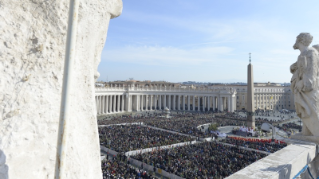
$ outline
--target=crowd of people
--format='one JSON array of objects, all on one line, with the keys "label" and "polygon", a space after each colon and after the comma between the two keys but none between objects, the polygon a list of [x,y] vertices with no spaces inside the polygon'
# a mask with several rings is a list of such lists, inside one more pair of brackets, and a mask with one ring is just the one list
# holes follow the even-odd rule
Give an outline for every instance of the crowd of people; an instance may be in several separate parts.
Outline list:
[{"label": "crowd of people", "polygon": [[170,145],[172,144],[190,141],[195,140],[190,137],[183,135],[175,134],[142,126],[140,125],[115,125],[111,126],[104,127],[99,129],[100,144],[112,150],[119,152],[124,152],[131,151],[139,149],[150,148],[160,146]]},{"label": "crowd of people", "polygon": [[[213,137],[214,132],[197,127],[203,124],[215,123],[217,127],[224,126],[244,126],[246,118],[236,113],[219,114],[207,112],[208,113],[179,113],[173,114],[169,119],[163,117],[163,113],[145,113],[140,115],[115,117],[111,120],[105,120],[99,121],[99,125],[109,125],[99,128],[100,141],[101,145],[121,153],[134,150],[149,148],[196,140],[192,136],[199,138]],[[280,142],[272,143],[268,140],[262,140],[256,139],[227,137],[218,142],[207,142],[160,150],[155,150],[151,152],[136,155],[131,157],[156,167],[185,178],[223,178],[232,174],[259,159],[266,156],[261,152],[251,151],[239,148],[240,146],[273,153],[288,145]],[[154,177],[146,172],[134,168],[127,162],[125,157],[116,157],[102,162],[103,175],[104,179],[115,178],[150,178]],[[256,128],[265,122],[276,124],[276,121],[268,118],[256,117]],[[297,130],[300,126],[293,123],[282,124],[281,129],[286,130],[293,128]],[[181,135],[152,128],[154,127],[168,130],[188,135]],[[233,148],[222,143],[234,144]],[[118,125],[124,123],[128,125]]]},{"label": "crowd of people", "polygon": [[134,179],[155,179],[156,177],[144,170],[139,169],[132,166],[130,164],[123,155],[116,155],[118,156],[113,156],[112,158],[108,156],[103,160],[102,159],[101,165],[103,177],[103,179],[129,179],[127,178]]},{"label": "crowd of people", "polygon": [[187,145],[179,147],[162,150],[158,150],[146,153],[136,155],[131,157],[138,160],[142,161],[148,164],[156,167],[179,176],[189,179],[199,178],[223,178],[228,176],[232,174],[254,162],[266,156],[265,154],[253,151],[244,150],[239,148],[225,145],[215,142],[205,142],[192,145]]},{"label": "crowd of people", "polygon": [[273,142],[269,139],[264,140],[262,139],[256,139],[237,137],[226,137],[226,138],[219,141],[220,142],[222,142],[232,144],[238,146],[246,147],[249,148],[259,150],[268,152],[273,153],[287,146],[287,144],[283,142],[277,140]]},{"label": "crowd of people", "polygon": [[302,127],[300,127],[302,126],[295,123],[290,122],[288,123],[282,124],[282,126],[278,126],[278,128],[285,131],[289,131],[291,129],[301,130]]}]

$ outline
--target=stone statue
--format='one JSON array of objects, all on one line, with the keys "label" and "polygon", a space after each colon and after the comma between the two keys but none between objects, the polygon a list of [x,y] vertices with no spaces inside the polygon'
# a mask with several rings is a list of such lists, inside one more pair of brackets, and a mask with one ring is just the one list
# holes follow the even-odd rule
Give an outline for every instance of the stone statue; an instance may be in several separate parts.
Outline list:
[{"label": "stone statue", "polygon": [[309,46],[313,38],[311,34],[307,33],[300,33],[297,37],[296,42],[293,47],[296,50],[300,50],[300,54],[298,57],[297,61],[290,66],[290,71],[293,75],[291,81],[291,89],[294,94],[295,108],[298,116],[302,119],[303,123],[302,131],[302,135],[307,136],[319,136],[319,85],[318,87],[319,79],[318,63],[319,63],[318,51],[312,47]]},{"label": "stone statue", "polygon": [[[56,159],[58,130],[66,43],[66,38],[68,22],[69,0],[26,0],[20,1],[0,0],[0,110],[0,179],[6,179],[8,175],[10,179],[53,179],[55,175],[55,166],[58,160]],[[78,25],[76,31],[76,41],[74,51],[74,59],[71,89],[72,93],[69,97],[71,106],[67,132],[66,151],[67,155],[63,165],[68,171],[60,178],[71,179],[102,179],[100,156],[100,149],[96,116],[95,97],[95,82],[99,75],[97,69],[102,51],[106,38],[110,19],[119,16],[122,11],[122,0],[80,0],[78,15]]]}]

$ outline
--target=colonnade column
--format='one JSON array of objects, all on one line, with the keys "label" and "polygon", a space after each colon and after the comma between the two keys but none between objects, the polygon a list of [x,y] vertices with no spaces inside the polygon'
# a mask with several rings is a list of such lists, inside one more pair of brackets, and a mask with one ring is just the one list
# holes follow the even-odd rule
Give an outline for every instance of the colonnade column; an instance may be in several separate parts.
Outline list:
[{"label": "colonnade column", "polygon": [[173,109],[171,110],[176,110],[176,95],[173,95]]},{"label": "colonnade column", "polygon": [[146,97],[145,102],[145,106],[147,112],[149,105],[149,95],[146,95],[145,99]]},{"label": "colonnade column", "polygon": [[117,95],[117,112],[120,112],[120,95]]},{"label": "colonnade column", "polygon": [[108,101],[108,95],[104,97],[106,98],[105,101],[106,99],[105,104],[105,108],[107,115],[109,113],[108,110],[108,104],[109,106]]},{"label": "colonnade column", "polygon": [[125,95],[123,93],[122,98],[122,107],[121,108],[122,112],[126,111],[124,109],[124,99]]},{"label": "colonnade column", "polygon": [[136,111],[140,111],[140,107],[139,102],[140,104],[139,95],[136,95],[136,99],[135,103],[136,107]]},{"label": "colonnade column", "polygon": [[97,96],[96,99],[96,111],[98,115],[99,113],[99,96]]},{"label": "colonnade column", "polygon": [[157,107],[157,102],[158,96],[156,95],[154,95],[154,108],[156,111]]},{"label": "colonnade column", "polygon": [[112,105],[113,103],[113,112],[116,112],[116,95],[113,95],[113,100],[112,98],[113,102]]},{"label": "colonnade column", "polygon": [[203,111],[205,111],[206,105],[206,97],[204,96],[202,97],[203,101]]},{"label": "colonnade column", "polygon": [[128,112],[131,112],[132,110],[132,95],[128,95]]},{"label": "colonnade column", "polygon": [[145,110],[143,109],[144,107],[144,95],[141,95],[141,111]]},{"label": "colonnade column", "polygon": [[151,95],[150,98],[150,110],[153,110],[153,95]]},{"label": "colonnade column", "polygon": [[170,107],[168,107],[171,111],[171,95],[168,95],[168,106]]},{"label": "colonnade column", "polygon": [[101,96],[99,96],[99,101],[98,99],[99,103],[98,114],[101,114]]},{"label": "colonnade column", "polygon": [[112,107],[112,95],[110,95],[109,98],[110,98],[109,103],[109,112],[112,113],[113,112],[112,109],[113,105]]},{"label": "colonnade column", "polygon": [[211,101],[210,100],[211,96],[208,96],[208,111],[210,111],[211,105]]},{"label": "colonnade column", "polygon": [[182,108],[185,112],[185,95],[183,95],[183,108]]},{"label": "colonnade column", "polygon": [[200,96],[198,96],[198,111],[200,111]]},{"label": "colonnade column", "polygon": [[219,96],[218,99],[218,109],[219,111],[223,111],[223,106],[222,97]]},{"label": "colonnade column", "polygon": [[178,110],[180,110],[180,95],[178,95]]},{"label": "colonnade column", "polygon": [[190,111],[190,95],[187,95],[188,101],[188,109],[186,110]]},{"label": "colonnade column", "polygon": [[228,101],[228,110],[230,113],[231,109],[230,100],[231,96],[230,96],[226,99],[228,99],[227,103]]},{"label": "colonnade column", "polygon": [[105,110],[104,111],[105,105],[105,101],[104,100],[105,96],[103,95],[101,100],[102,104],[102,109],[101,114],[102,114],[106,113],[104,112]]},{"label": "colonnade column", "polygon": [[193,95],[193,104],[192,102],[193,111],[195,111],[195,95]]},{"label": "colonnade column", "polygon": [[166,95],[163,95],[164,105],[163,104],[163,109],[165,109],[166,105]]},{"label": "colonnade column", "polygon": [[159,110],[163,109],[161,107],[161,96],[160,94],[158,100],[159,98],[159,105],[158,103],[159,109]]}]

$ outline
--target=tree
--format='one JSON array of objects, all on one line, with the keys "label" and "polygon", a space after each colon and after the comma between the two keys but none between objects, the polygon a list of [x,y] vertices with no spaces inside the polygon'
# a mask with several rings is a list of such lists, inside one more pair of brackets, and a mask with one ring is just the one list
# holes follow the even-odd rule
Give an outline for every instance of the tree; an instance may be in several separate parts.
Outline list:
[{"label": "tree", "polygon": [[211,124],[208,129],[211,131],[216,131],[218,128],[216,123],[212,124]]}]

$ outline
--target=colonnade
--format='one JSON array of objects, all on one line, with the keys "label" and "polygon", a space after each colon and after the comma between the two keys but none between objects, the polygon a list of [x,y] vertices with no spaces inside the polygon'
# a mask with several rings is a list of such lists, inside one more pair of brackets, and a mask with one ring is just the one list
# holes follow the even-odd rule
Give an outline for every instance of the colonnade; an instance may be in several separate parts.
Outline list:
[{"label": "colonnade", "polygon": [[118,94],[119,95],[100,95],[95,97],[96,104],[97,114],[107,114],[112,113],[128,111],[126,110],[125,109],[125,105],[124,105],[126,100],[125,97],[125,95],[123,93],[122,95]]},{"label": "colonnade", "polygon": [[121,94],[96,94],[95,100],[96,100],[97,115],[125,112],[139,111],[162,110],[166,107],[171,110],[186,111],[216,111],[214,110],[224,111],[224,110],[232,112],[236,109],[236,99],[234,94],[190,94],[170,94],[150,93],[146,94],[140,93],[126,93],[125,92]]}]

